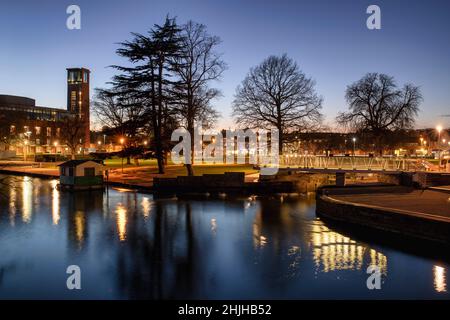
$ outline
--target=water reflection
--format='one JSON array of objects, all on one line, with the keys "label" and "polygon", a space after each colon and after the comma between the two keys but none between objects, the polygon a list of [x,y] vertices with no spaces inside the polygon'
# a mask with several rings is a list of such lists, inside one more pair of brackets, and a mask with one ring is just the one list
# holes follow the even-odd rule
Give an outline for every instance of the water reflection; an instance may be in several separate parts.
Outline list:
[{"label": "water reflection", "polygon": [[322,269],[319,271],[328,272],[338,270],[361,270],[363,266],[374,265],[378,266],[383,275],[387,275],[387,257],[366,245],[357,242],[349,238],[331,230],[320,221],[316,219],[313,223],[311,235],[311,242],[313,246],[313,252],[315,264],[317,269]]},{"label": "water reflection", "polygon": [[24,177],[23,179],[22,186],[22,206],[21,210],[22,214],[22,221],[26,223],[30,223],[32,216],[32,204],[33,200],[32,195],[33,186],[32,182],[32,178],[28,177]]},{"label": "water reflection", "polygon": [[435,265],[433,269],[434,281],[434,287],[436,291],[440,293],[447,292],[446,281],[446,269],[437,265]]},{"label": "water reflection", "polygon": [[16,188],[14,185],[10,185],[12,186],[9,186],[9,216],[10,224],[11,226],[15,226],[15,222],[16,210],[17,210],[16,206],[17,196],[16,192]]},{"label": "water reflection", "polygon": [[54,225],[58,225],[60,218],[60,196],[58,191],[56,187],[58,183],[57,180],[53,180],[49,183],[52,189],[52,221]]},{"label": "water reflection", "polygon": [[[316,217],[314,210],[314,197],[251,198],[199,201],[154,200],[151,196],[125,190],[83,193],[61,193],[55,188],[57,181],[36,181],[30,178],[16,178],[5,193],[10,204],[0,207],[0,271],[8,270],[0,281],[0,297],[39,298],[43,295],[54,298],[75,297],[64,289],[65,267],[70,264],[80,265],[87,280],[77,298],[148,298],[152,299],[187,298],[199,299],[214,298],[342,298],[343,294],[350,298],[372,298],[374,293],[366,289],[366,267],[377,264],[390,284],[378,295],[399,298],[448,297],[446,274],[449,265],[403,253],[390,248],[357,241],[352,235],[338,232]],[[416,282],[402,278],[402,274],[416,274]],[[43,291],[40,285],[44,280],[47,285]],[[432,280],[429,270],[434,270]]]},{"label": "water reflection", "polygon": [[141,203],[143,215],[145,219],[148,219],[150,215],[152,203],[150,200],[150,198],[146,196],[145,195],[142,199]]},{"label": "water reflection", "polygon": [[116,210],[117,230],[120,241],[125,241],[126,239],[126,235],[127,215],[127,211],[125,207],[120,203],[117,206]]}]

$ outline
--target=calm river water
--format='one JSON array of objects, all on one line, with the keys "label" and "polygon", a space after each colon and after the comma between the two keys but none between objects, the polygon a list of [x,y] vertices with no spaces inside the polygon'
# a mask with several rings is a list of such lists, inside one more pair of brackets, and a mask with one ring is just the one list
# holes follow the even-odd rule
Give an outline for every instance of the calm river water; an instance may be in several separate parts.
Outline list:
[{"label": "calm river water", "polygon": [[[58,181],[24,177],[0,176],[0,298],[125,299],[145,298],[154,299],[249,299],[346,298],[369,299],[392,298],[408,299],[427,298],[450,298],[449,264],[447,259],[438,259],[386,244],[382,245],[360,240],[350,233],[337,231],[316,217],[314,195],[291,198],[244,198],[229,200],[154,200],[152,195],[114,189],[104,192],[76,193],[61,193],[55,189]],[[78,265],[81,269],[81,290],[68,290],[66,286],[66,270],[69,265]],[[377,265],[382,271],[382,290],[368,290],[366,269],[370,265]]]}]

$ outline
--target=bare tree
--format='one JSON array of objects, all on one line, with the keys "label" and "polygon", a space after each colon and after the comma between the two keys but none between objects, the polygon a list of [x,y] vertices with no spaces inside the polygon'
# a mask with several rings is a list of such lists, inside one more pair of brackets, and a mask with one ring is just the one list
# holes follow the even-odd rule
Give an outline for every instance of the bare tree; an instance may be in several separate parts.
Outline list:
[{"label": "bare tree", "polygon": [[77,148],[81,147],[83,145],[82,141],[84,137],[84,122],[78,117],[74,115],[71,115],[64,118],[61,122],[61,137],[69,149],[71,154],[71,159],[74,160],[75,158]]},{"label": "bare tree", "polygon": [[[100,123],[107,128],[108,133],[125,138],[125,147],[131,149],[142,142],[147,123],[145,115],[145,105],[139,100],[132,96],[123,96],[119,95],[113,90],[97,89],[93,103],[93,109]],[[127,164],[131,164],[130,154],[131,153],[127,152]]]},{"label": "bare tree", "polygon": [[[221,42],[219,37],[209,35],[206,30],[206,26],[189,20],[181,29],[180,35],[181,39],[180,53],[174,57],[172,61],[173,69],[178,81],[174,83],[173,98],[174,112],[180,124],[184,126],[189,133],[193,136],[194,132],[194,124],[196,121],[201,122],[203,126],[210,126],[214,123],[218,116],[218,112],[211,107],[210,102],[220,95],[220,90],[208,87],[212,81],[218,80],[226,68],[226,64],[222,60],[221,55],[216,52],[216,48]],[[188,175],[193,175],[192,165],[186,165]],[[192,148],[194,143],[192,139]]]},{"label": "bare tree", "polygon": [[346,99],[349,106],[349,111],[340,113],[337,118],[337,122],[341,125],[346,126],[355,131],[370,133],[373,137],[375,146],[382,155],[383,152],[383,140],[390,132],[407,129],[412,127],[418,114],[420,104],[423,99],[419,88],[411,84],[405,84],[402,89],[398,89],[393,77],[384,74],[372,73],[368,73],[360,80],[347,87],[346,94]]},{"label": "bare tree", "polygon": [[279,130],[279,153],[282,154],[285,137],[291,131],[305,131],[320,123],[322,117],[320,112],[322,100],[316,93],[314,87],[315,83],[301,71],[295,61],[285,54],[281,56],[270,56],[259,65],[251,69],[249,73],[237,90],[233,106],[233,115],[237,124],[249,128],[265,128],[274,127]]}]

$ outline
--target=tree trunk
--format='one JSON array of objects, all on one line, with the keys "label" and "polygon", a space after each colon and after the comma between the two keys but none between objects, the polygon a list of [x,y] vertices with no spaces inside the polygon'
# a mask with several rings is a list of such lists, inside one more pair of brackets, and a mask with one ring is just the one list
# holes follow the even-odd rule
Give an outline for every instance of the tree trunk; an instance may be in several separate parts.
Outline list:
[{"label": "tree trunk", "polygon": [[156,153],[158,165],[159,174],[165,174],[164,165],[164,159],[162,143],[161,139],[162,137],[161,127],[162,125],[162,110],[163,106],[162,97],[162,81],[163,65],[160,61],[158,68],[158,97],[157,120],[157,128],[155,137],[156,139]]},{"label": "tree trunk", "polygon": [[190,114],[190,112],[188,112],[187,130],[188,130],[189,133],[191,138],[191,142],[190,146],[191,150],[191,155],[190,159],[191,163],[189,164],[185,164],[185,166],[187,171],[187,175],[190,176],[194,176],[193,166],[194,160],[194,125],[193,120]]},{"label": "tree trunk", "polygon": [[278,146],[279,150],[278,149],[279,153],[280,157],[283,153],[283,148],[284,138],[281,128],[278,128],[279,132],[279,148]]}]

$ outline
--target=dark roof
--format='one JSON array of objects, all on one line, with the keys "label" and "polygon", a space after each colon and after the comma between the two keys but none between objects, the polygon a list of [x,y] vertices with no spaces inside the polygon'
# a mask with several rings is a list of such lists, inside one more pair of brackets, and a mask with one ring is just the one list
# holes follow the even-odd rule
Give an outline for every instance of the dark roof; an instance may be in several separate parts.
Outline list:
[{"label": "dark roof", "polygon": [[87,159],[89,160],[70,160],[60,164],[57,166],[66,167],[75,167],[82,164],[86,162],[92,161],[97,163],[99,164],[103,164],[101,160],[91,160]]},{"label": "dark roof", "polygon": [[35,105],[35,100],[30,98],[17,96],[8,95],[4,95],[0,94],[0,104],[11,105],[21,105],[29,107],[34,107]]}]

